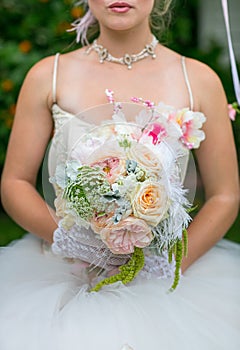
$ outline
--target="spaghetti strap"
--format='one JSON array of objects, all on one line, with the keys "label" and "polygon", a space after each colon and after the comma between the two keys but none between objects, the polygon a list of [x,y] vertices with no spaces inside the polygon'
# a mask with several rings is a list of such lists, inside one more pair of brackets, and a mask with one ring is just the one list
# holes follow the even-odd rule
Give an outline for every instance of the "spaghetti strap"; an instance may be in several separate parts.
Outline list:
[{"label": "spaghetti strap", "polygon": [[57,86],[57,73],[59,57],[60,54],[58,52],[55,56],[54,63],[53,75],[52,86],[52,93],[53,103],[56,103],[57,101],[56,102]]},{"label": "spaghetti strap", "polygon": [[182,66],[184,77],[188,91],[189,95],[190,105],[190,109],[193,110],[194,106],[193,94],[192,91],[188,75],[186,65],[185,58],[183,55],[182,58],[181,63],[182,61]]}]

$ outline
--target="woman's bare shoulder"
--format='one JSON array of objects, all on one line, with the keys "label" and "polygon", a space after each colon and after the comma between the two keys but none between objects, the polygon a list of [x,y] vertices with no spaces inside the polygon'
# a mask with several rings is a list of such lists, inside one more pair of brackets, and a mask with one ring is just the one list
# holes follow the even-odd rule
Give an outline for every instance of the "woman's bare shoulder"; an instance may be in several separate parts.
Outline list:
[{"label": "woman's bare shoulder", "polygon": [[50,56],[45,58],[44,58],[35,63],[29,70],[27,73],[22,86],[22,89],[30,89],[30,92],[35,93],[33,92],[38,91],[39,94],[43,93],[44,94],[48,94],[51,90],[53,72],[54,62],[54,56]]},{"label": "woman's bare shoulder", "polygon": [[[54,63],[56,58],[56,54],[48,56],[41,59],[32,66],[27,73],[24,82],[23,87],[30,87],[33,91],[38,89],[39,93],[43,92],[46,95],[51,95],[53,78],[54,67]],[[60,54],[60,58],[59,63],[63,63],[63,67],[64,66],[71,62],[74,57],[76,56],[76,52],[73,51],[68,53]]]},{"label": "woman's bare shoulder", "polygon": [[217,73],[208,65],[196,59],[187,57],[186,60],[187,69],[190,75],[193,82],[195,81],[200,83],[198,84],[200,84],[208,82],[208,84],[214,84],[212,85],[218,84],[220,83],[220,79]]},{"label": "woman's bare shoulder", "polygon": [[[219,83],[220,80],[218,76],[214,70],[208,65],[196,59],[189,57],[185,57],[187,72],[190,78],[193,82],[197,81],[201,84],[202,82],[206,82],[207,79],[209,83]],[[173,62],[179,62],[184,55],[181,54],[167,47],[164,47],[166,57],[170,63]]]},{"label": "woman's bare shoulder", "polygon": [[33,78],[39,79],[44,81],[49,80],[51,81],[53,73],[54,68],[54,64],[56,57],[57,54],[59,55],[58,65],[65,70],[75,62],[81,63],[85,56],[84,54],[85,50],[86,49],[82,48],[80,49],[75,50],[65,53],[58,53],[54,54],[55,55],[48,56],[42,59],[32,66],[33,67],[29,70],[28,75]]},{"label": "woman's bare shoulder", "polygon": [[59,55],[61,61],[64,61],[64,63],[70,62],[75,59],[81,60],[81,57],[84,57],[83,52],[84,54],[85,49],[81,48],[82,49],[79,49],[64,53],[57,53],[53,55],[45,57],[41,59],[32,66],[28,73],[29,75],[34,76],[41,78],[42,76],[46,77],[46,75],[48,75],[53,72],[54,66],[54,62],[56,58],[57,55]]},{"label": "woman's bare shoulder", "polygon": [[41,81],[41,80],[45,81],[45,79],[51,75],[53,71],[54,62],[55,56],[53,55],[54,56],[49,56],[41,59],[32,66],[29,70],[27,74],[27,78],[36,79]]},{"label": "woman's bare shoulder", "polygon": [[226,100],[225,94],[221,80],[217,73],[207,64],[195,59],[191,58],[186,58],[186,66],[195,101],[199,110],[205,109],[204,106],[216,104],[220,101],[225,104]]},{"label": "woman's bare shoulder", "polygon": [[[215,82],[219,80],[218,76],[214,70],[208,65],[196,59],[189,57],[185,57],[186,65],[188,74],[189,74],[194,81],[195,77],[199,81],[203,81],[207,79],[209,79],[214,82],[215,80]],[[171,48],[164,46],[162,46],[163,53],[165,58],[168,62],[170,64],[174,62],[179,62],[184,55],[181,54],[176,51],[171,49]]]},{"label": "woman's bare shoulder", "polygon": [[[42,58],[32,66],[29,70],[26,76],[32,79],[36,79],[45,82],[49,80],[51,81],[54,68],[54,63],[56,58],[57,52],[56,54]],[[70,62],[72,60],[77,56],[77,53],[81,50],[77,50],[70,52],[61,54],[59,53],[60,60],[58,61],[64,61],[64,63]]]}]

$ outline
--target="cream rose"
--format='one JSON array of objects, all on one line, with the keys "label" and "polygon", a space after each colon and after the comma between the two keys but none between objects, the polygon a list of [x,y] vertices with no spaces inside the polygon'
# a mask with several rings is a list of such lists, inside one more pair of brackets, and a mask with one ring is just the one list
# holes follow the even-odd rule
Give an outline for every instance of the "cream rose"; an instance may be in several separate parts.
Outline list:
[{"label": "cream rose", "polygon": [[71,229],[75,223],[75,217],[69,213],[70,214],[65,215],[62,220],[61,223],[62,227],[67,231]]},{"label": "cream rose", "polygon": [[74,217],[69,211],[67,207],[67,203],[66,199],[63,198],[63,190],[58,186],[57,185],[55,190],[56,192],[56,197],[54,201],[55,211],[56,216],[58,221],[61,217],[61,223],[62,227],[66,230],[68,230],[73,226],[75,222],[75,218]]},{"label": "cream rose", "polygon": [[153,152],[153,151],[146,146],[140,143],[134,142],[132,142],[131,147],[127,150],[127,154],[128,158],[133,160],[137,162],[139,167],[142,167],[146,169],[149,173],[159,177],[160,174],[162,170],[162,165],[160,161],[157,157]]},{"label": "cream rose", "polygon": [[133,253],[135,247],[143,248],[149,245],[153,239],[153,235],[150,228],[145,221],[129,216],[127,219],[121,220],[118,224],[114,224],[111,219],[108,221],[108,225],[100,231],[100,236],[103,241],[114,254],[126,254]]},{"label": "cream rose", "polygon": [[135,190],[131,195],[131,202],[134,215],[135,216],[146,221],[150,225],[154,227],[165,217],[166,217],[169,206],[169,200],[164,186],[158,182],[150,181],[146,181],[143,183],[138,185]]},{"label": "cream rose", "polygon": [[56,211],[56,215],[59,217],[63,217],[65,213],[66,207],[66,200],[61,197],[63,196],[61,196],[57,197],[54,201],[54,203]]}]

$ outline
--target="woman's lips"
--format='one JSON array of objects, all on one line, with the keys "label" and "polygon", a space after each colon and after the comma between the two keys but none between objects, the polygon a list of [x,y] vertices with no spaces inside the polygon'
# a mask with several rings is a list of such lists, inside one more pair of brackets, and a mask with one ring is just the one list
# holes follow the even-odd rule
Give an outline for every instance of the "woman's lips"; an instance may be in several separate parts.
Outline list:
[{"label": "woman's lips", "polygon": [[109,9],[113,12],[118,13],[125,13],[129,11],[132,7],[128,3],[122,2],[116,2],[109,5]]}]

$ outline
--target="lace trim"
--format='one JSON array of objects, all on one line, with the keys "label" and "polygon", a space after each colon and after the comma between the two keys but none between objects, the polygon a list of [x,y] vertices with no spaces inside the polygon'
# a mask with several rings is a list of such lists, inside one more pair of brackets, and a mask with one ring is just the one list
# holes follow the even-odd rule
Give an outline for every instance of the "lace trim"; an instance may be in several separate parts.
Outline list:
[{"label": "lace trim", "polygon": [[[96,268],[101,268],[110,274],[120,266],[127,263],[129,259],[129,255],[114,255],[99,239],[94,236],[94,233],[88,230],[88,234],[83,232],[79,232],[79,229],[76,225],[67,232],[63,228],[59,227],[54,233],[54,242],[52,245],[52,252],[57,255],[72,259],[76,262],[87,263],[86,267]],[[144,268],[140,271],[139,276],[145,279],[157,278],[164,279],[173,278],[175,269],[175,260],[171,263],[168,262],[168,254],[164,252],[161,256],[155,255],[146,255]]]},{"label": "lace trim", "polygon": [[139,275],[144,278],[149,279],[154,278],[165,279],[172,278],[174,277],[175,265],[175,260],[171,263],[168,262],[168,258],[167,254],[164,254],[160,256],[152,255],[154,256],[145,256],[145,264],[143,268],[140,272]]},{"label": "lace trim", "polygon": [[[126,263],[129,259],[129,255],[115,255],[106,247],[102,241],[97,238],[93,231],[85,229],[88,233],[81,233],[79,227],[75,225],[67,232],[62,228],[60,223],[60,227],[55,230],[53,238],[54,242],[52,245],[52,250],[54,254],[61,255],[68,258],[73,258],[82,260],[88,263],[92,266],[97,266],[109,271],[117,267]],[[80,229],[84,231],[84,227]]]}]

